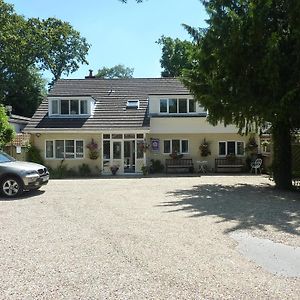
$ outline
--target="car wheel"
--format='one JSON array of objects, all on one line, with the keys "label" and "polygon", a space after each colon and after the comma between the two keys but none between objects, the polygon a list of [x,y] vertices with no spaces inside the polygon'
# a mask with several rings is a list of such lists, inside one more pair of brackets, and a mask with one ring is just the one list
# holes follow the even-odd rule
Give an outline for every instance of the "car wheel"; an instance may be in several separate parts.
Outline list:
[{"label": "car wheel", "polygon": [[21,195],[23,192],[23,184],[21,180],[19,178],[15,177],[6,177],[1,183],[1,194],[8,197],[15,197]]}]

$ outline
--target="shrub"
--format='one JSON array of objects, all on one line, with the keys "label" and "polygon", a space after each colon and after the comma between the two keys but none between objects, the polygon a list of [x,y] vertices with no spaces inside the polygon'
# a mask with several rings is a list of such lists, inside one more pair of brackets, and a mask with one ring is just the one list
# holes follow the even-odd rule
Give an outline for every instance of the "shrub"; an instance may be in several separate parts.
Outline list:
[{"label": "shrub", "polygon": [[163,172],[164,168],[164,165],[160,162],[162,161],[158,160],[151,159],[150,172],[153,173],[159,173]]},{"label": "shrub", "polygon": [[91,170],[89,166],[89,165],[83,163],[83,164],[78,167],[79,175],[82,176],[82,177],[91,175]]},{"label": "shrub", "polygon": [[27,149],[27,159],[28,161],[40,164],[44,164],[44,161],[40,153],[40,150],[36,147],[32,145],[29,145]]}]

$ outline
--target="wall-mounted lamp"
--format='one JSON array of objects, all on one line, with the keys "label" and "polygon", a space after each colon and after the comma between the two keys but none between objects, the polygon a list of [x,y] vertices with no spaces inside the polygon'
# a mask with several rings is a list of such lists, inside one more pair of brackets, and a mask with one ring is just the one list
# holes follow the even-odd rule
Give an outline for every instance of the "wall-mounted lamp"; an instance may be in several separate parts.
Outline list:
[{"label": "wall-mounted lamp", "polygon": [[41,133],[37,133],[35,134],[38,139],[41,135]]}]

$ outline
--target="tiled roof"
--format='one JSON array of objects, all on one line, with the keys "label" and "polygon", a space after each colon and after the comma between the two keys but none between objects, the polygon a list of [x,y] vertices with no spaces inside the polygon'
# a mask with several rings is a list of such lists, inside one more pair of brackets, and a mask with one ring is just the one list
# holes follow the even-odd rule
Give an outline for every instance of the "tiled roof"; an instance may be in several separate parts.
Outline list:
[{"label": "tiled roof", "polygon": [[[133,78],[129,79],[85,79],[79,80],[75,79],[67,80],[59,80],[54,86],[48,96],[89,96],[93,97],[96,101],[95,111],[93,116],[85,119],[79,118],[48,118],[48,98],[44,100],[25,129],[28,133],[33,130],[46,131],[46,130],[63,129],[72,130],[70,129],[93,130],[136,129],[148,129],[150,123],[147,115],[148,99],[148,95],[168,94],[172,95],[183,94],[189,94],[189,92],[177,78]],[[137,100],[141,101],[139,110],[133,109],[126,109],[127,100]]]},{"label": "tiled roof", "polygon": [[30,134],[18,133],[17,133],[14,138],[7,146],[11,145],[16,146],[25,146],[29,145],[30,141]]}]

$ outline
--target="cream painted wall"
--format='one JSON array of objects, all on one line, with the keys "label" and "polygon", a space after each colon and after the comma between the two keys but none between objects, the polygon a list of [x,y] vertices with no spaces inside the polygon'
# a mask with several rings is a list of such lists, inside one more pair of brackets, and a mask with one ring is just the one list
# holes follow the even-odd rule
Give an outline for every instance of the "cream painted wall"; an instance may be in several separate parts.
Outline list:
[{"label": "cream painted wall", "polygon": [[[93,134],[77,133],[79,134],[73,133],[43,133],[38,137],[33,133],[32,138],[33,143],[41,152],[42,157],[44,158],[46,165],[52,168],[57,168],[60,164],[62,160],[60,159],[46,159],[45,154],[45,144],[46,140],[65,140],[69,139],[70,140],[77,139],[84,140],[84,159],[65,159],[63,164],[69,168],[67,169],[73,169],[78,172],[78,166],[82,165],[83,163],[88,164],[93,174],[100,174],[101,166],[101,160],[102,154],[101,152],[102,146],[101,134]],[[99,147],[100,155],[98,159],[94,160],[89,158],[89,151],[85,146],[92,141],[92,137]]]},{"label": "cream painted wall", "polygon": [[238,128],[232,125],[226,126],[226,127],[222,124],[216,125],[218,126],[213,126],[207,122],[206,117],[172,117],[164,118],[158,117],[154,117],[150,119],[150,130],[151,134],[161,134],[165,133],[170,134],[174,134],[178,133],[183,134],[202,134],[200,133],[209,134],[224,133],[231,134],[235,134],[238,132]]},{"label": "cream painted wall", "polygon": [[[249,136],[242,136],[238,134],[230,133],[219,134],[211,133],[209,134],[150,134],[147,139],[147,141],[150,145],[150,138],[159,139],[160,143],[160,152],[156,153],[149,150],[147,152],[147,165],[150,165],[150,160],[153,159],[157,160],[158,158],[164,164],[166,159],[170,158],[169,154],[163,154],[163,141],[173,139],[185,139],[189,140],[189,154],[185,154],[183,158],[192,158],[195,168],[198,169],[197,161],[207,161],[209,170],[214,169],[215,160],[218,156],[219,146],[218,141],[244,141],[245,145],[248,142]],[[200,144],[204,141],[204,137],[209,144],[209,148],[211,152],[211,155],[204,157],[201,156],[199,148]]]}]

